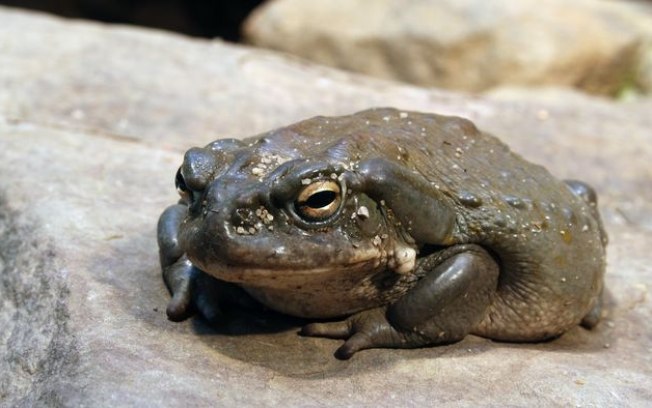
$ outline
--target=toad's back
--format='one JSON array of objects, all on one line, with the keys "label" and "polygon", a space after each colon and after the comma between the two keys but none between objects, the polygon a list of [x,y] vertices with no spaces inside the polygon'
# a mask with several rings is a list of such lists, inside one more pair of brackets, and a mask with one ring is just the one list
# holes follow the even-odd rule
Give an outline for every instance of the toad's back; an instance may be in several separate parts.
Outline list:
[{"label": "toad's back", "polygon": [[426,179],[457,211],[457,223],[451,244],[476,243],[491,251],[500,263],[500,275],[497,295],[484,320],[475,332],[488,337],[515,341],[546,338],[560,334],[581,321],[592,309],[597,308],[605,266],[605,237],[595,205],[595,197],[590,189],[581,183],[567,183],[556,179],[544,168],[523,160],[495,137],[478,131],[472,123],[460,118],[410,112],[405,113],[392,109],[374,109],[353,115],[334,118],[314,118],[279,130],[277,135],[286,147],[295,151],[315,149],[314,142],[325,147],[322,154],[353,167],[358,162],[379,157],[394,162]]}]

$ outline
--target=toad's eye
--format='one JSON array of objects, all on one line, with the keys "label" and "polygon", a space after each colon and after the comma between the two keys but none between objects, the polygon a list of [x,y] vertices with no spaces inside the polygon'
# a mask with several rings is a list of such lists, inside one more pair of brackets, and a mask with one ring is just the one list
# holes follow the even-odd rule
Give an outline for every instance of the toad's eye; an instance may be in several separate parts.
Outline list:
[{"label": "toad's eye", "polygon": [[337,182],[330,180],[317,180],[306,186],[299,192],[295,202],[295,210],[298,215],[308,221],[323,221],[336,213],[339,208],[342,200],[341,188]]},{"label": "toad's eye", "polygon": [[191,193],[189,188],[188,187],[182,174],[181,173],[181,169],[179,169],[176,174],[175,179],[175,184],[177,191],[182,198],[187,200],[191,197]]}]

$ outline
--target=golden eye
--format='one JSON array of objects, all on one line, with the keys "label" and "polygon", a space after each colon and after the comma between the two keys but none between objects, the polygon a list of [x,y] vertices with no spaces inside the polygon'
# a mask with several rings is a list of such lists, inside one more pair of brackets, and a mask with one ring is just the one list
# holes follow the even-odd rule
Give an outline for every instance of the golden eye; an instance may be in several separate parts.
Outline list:
[{"label": "golden eye", "polygon": [[312,221],[317,221],[326,219],[336,213],[342,201],[340,185],[333,180],[318,180],[303,188],[299,194],[295,202],[295,208],[298,215]]}]

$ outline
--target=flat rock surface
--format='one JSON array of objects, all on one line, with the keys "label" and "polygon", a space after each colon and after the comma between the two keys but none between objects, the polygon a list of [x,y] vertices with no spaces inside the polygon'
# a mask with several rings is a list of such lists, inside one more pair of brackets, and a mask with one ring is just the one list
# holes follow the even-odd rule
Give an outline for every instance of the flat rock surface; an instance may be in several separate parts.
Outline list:
[{"label": "flat rock surface", "polygon": [[[648,293],[652,275],[652,165],[651,103],[621,105],[585,97],[538,101],[530,96],[488,99],[418,89],[339,72],[261,51],[156,32],[75,22],[0,8],[0,289],[0,406],[419,406],[527,406],[642,406],[652,400],[652,334],[648,326],[652,310]],[[604,321],[592,332],[578,327],[555,341],[537,344],[498,343],[472,336],[451,346],[410,350],[369,350],[340,362],[331,356],[339,341],[298,337],[300,321],[272,314],[235,316],[221,328],[211,328],[198,318],[180,324],[167,321],[164,310],[169,297],[160,276],[154,226],[162,209],[177,199],[172,178],[186,148],[222,137],[244,137],[311,116],[349,113],[373,106],[387,106],[465,116],[504,140],[525,157],[547,166],[557,177],[582,179],[596,186],[611,242],[608,249],[607,302]]]}]

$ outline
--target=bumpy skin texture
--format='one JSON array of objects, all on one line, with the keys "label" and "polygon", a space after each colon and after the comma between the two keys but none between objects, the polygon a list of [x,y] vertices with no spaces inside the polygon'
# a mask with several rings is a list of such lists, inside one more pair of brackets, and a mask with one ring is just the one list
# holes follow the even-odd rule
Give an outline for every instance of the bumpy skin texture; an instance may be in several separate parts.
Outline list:
[{"label": "bumpy skin texture", "polygon": [[307,318],[341,318],[340,322],[312,323],[301,329],[304,335],[345,339],[335,355],[346,359],[359,350],[375,347],[413,347],[454,342],[471,333],[494,339],[513,341],[536,341],[554,337],[580,323],[590,327],[599,322],[606,239],[597,210],[595,192],[580,181],[558,181],[544,168],[525,161],[494,137],[481,132],[466,119],[388,109],[373,109],[342,117],[317,117],[241,141],[226,139],[187,152],[176,179],[182,199],[161,214],[158,235],[164,279],[173,296],[167,310],[171,320],[182,320],[197,311],[218,324],[225,307],[250,305],[258,302],[280,312]]}]

